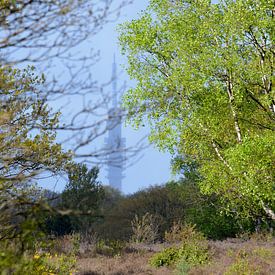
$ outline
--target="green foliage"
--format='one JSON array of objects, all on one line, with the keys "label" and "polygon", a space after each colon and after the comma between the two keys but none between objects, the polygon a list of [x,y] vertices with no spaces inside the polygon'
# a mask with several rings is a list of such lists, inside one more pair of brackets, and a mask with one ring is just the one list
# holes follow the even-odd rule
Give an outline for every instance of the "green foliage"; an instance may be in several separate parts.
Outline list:
[{"label": "green foliage", "polygon": [[[36,253],[35,250],[31,251],[29,250],[24,252],[20,251],[20,247],[16,247],[19,243],[13,241],[4,244],[2,241],[0,251],[0,270],[1,274],[29,274],[33,275],[40,274],[61,274],[65,275],[69,274],[73,272],[76,261],[75,256],[71,253],[67,255],[62,254],[58,255],[45,252]],[[39,243],[39,248],[44,247],[44,243]]]},{"label": "green foliage", "polygon": [[[182,243],[179,249],[179,255],[181,259],[181,260],[185,260],[189,265],[205,264],[208,260],[209,258],[208,247],[208,243],[204,235],[200,232],[196,230],[195,225],[188,224],[184,224],[186,225],[178,226],[176,232],[171,231],[170,233],[170,237],[171,239],[171,234],[176,233],[176,240],[180,241]],[[168,237],[168,234],[165,236]]]},{"label": "green foliage", "polygon": [[257,256],[264,259],[271,260],[272,262],[272,260],[275,255],[274,256],[274,251],[272,249],[263,247],[260,247],[253,250],[253,255]]},{"label": "green foliage", "polygon": [[37,274],[44,271],[49,273],[51,268],[46,265],[42,259],[34,258],[35,250],[35,243],[42,241],[44,237],[39,227],[41,220],[40,213],[50,210],[47,200],[36,185],[36,180],[39,175],[44,172],[57,175],[66,172],[71,165],[71,154],[63,152],[60,144],[55,142],[56,133],[54,129],[58,123],[58,113],[52,113],[42,98],[40,89],[43,84],[43,79],[35,75],[34,68],[30,67],[22,70],[0,66],[0,160],[0,208],[0,268],[1,274],[20,274],[24,273]]},{"label": "green foliage", "polygon": [[239,259],[239,260],[230,266],[230,267],[225,274],[227,275],[234,274],[248,274],[246,275],[253,274],[259,274],[258,271],[259,270],[251,269],[249,262],[245,259]]},{"label": "green foliage", "polygon": [[124,103],[129,112],[129,119],[137,128],[145,121],[149,121],[151,128],[150,140],[162,150],[169,150],[175,157],[184,156],[180,161],[174,161],[175,169],[179,169],[185,161],[195,160],[201,178],[200,187],[205,194],[216,194],[222,198],[224,206],[235,215],[248,218],[269,217],[275,220],[274,179],[275,140],[274,129],[275,112],[274,95],[274,65],[274,2],[270,0],[259,0],[221,1],[217,4],[212,4],[210,0],[187,1],[151,0],[148,8],[139,18],[121,26],[120,33],[120,40],[122,51],[128,58],[128,74],[137,81],[137,87],[129,90],[124,98]]},{"label": "green foliage", "polygon": [[49,266],[49,273],[52,272],[56,274],[59,274],[63,275],[72,274],[75,272],[76,258],[75,256],[71,254],[67,255],[67,254],[56,255],[52,256],[48,254],[46,254],[44,262],[46,263],[46,266]]},{"label": "green foliage", "polygon": [[131,226],[130,221],[132,220],[126,218],[127,214],[127,210],[123,211],[120,206],[121,202],[124,197],[118,190],[114,189],[109,186],[103,186],[105,195],[100,205],[100,213],[102,214],[103,218],[96,221],[93,226],[94,230],[98,236],[102,239],[127,240],[129,240],[131,235]]},{"label": "green foliage", "polygon": [[210,257],[208,251],[208,244],[206,240],[202,236],[198,236],[198,238],[193,238],[190,240],[186,240],[181,247],[179,251],[180,258],[184,260],[191,266],[206,264],[209,260]]},{"label": "green foliage", "polygon": [[134,194],[127,196],[115,195],[117,196],[113,201],[113,203],[108,202],[109,199],[104,203],[102,211],[104,219],[96,224],[96,231],[102,238],[129,240],[133,234],[131,222],[133,221],[136,215],[140,218],[148,213],[153,216],[156,220],[155,224],[158,228],[156,236],[158,236],[157,240],[161,240],[164,236],[164,232],[169,229],[175,219],[176,220],[181,219],[185,210],[183,205],[182,205],[178,196],[173,190],[165,186],[154,186],[141,191],[139,191]]},{"label": "green foliage", "polygon": [[189,270],[190,270],[191,267],[190,264],[187,263],[185,259],[181,259],[176,265],[176,271],[175,273],[179,275],[187,275]]},{"label": "green foliage", "polygon": [[165,249],[161,252],[154,255],[150,260],[150,264],[156,267],[173,265],[179,262],[182,268],[185,266],[187,268],[198,265],[206,264],[209,260],[210,256],[209,252],[208,243],[206,239],[203,234],[195,230],[195,226],[187,225],[182,228],[180,236],[181,244],[179,247],[173,247]]},{"label": "green foliage", "polygon": [[233,262],[227,269],[225,273],[226,275],[241,274],[245,274],[249,275],[256,274],[267,274],[267,269],[274,258],[275,255],[273,250],[269,248],[265,247],[258,247],[252,250],[249,250],[245,248],[238,250],[237,253],[233,254],[231,257],[233,258]]},{"label": "green foliage", "polygon": [[104,191],[102,186],[97,179],[98,177],[99,170],[96,166],[89,170],[86,165],[82,164],[76,164],[69,172],[68,176],[69,180],[61,196],[62,200],[62,204],[67,208],[71,209],[75,209],[84,212],[90,212],[94,209],[98,209],[99,204],[102,200],[104,195]]},{"label": "green foliage", "polygon": [[123,250],[125,247],[125,243],[121,241],[117,240],[105,240],[101,239],[96,245],[96,249],[95,251],[96,253],[108,256],[119,256],[122,254]]},{"label": "green foliage", "polygon": [[183,226],[181,222],[174,222],[174,223],[170,229],[170,230],[165,232],[164,240],[169,243],[177,243],[181,241],[183,237],[182,236]]},{"label": "green foliage", "polygon": [[61,209],[61,214],[57,213],[51,216],[45,216],[46,230],[47,232],[59,235],[71,234],[73,232],[80,231],[84,232],[89,230],[93,223],[97,220],[100,215],[100,211],[99,208],[104,198],[104,189],[97,179],[98,177],[99,169],[95,167],[89,170],[85,164],[75,164],[70,170],[68,176],[69,180],[64,190],[59,197],[58,201],[56,203],[55,207]]},{"label": "green foliage", "polygon": [[153,266],[155,267],[168,266],[175,264],[179,259],[179,251],[178,249],[174,247],[164,249],[162,252],[157,253],[150,259],[149,263]]},{"label": "green foliage", "polygon": [[219,239],[225,239],[230,237],[234,237],[238,234],[245,231],[251,231],[255,230],[254,223],[250,220],[245,219],[241,219],[237,216],[227,214],[220,200],[215,196],[205,196],[203,201],[199,203],[193,205],[188,209],[185,221],[189,223],[196,224],[196,228],[204,234],[208,238],[216,240]]},{"label": "green foliage", "polygon": [[0,221],[0,234],[1,266],[19,273],[23,271],[30,273],[37,269],[41,263],[31,259],[35,249],[35,243],[43,239],[43,235],[39,227],[41,220],[40,213],[50,210],[47,200],[36,185],[36,178],[43,172],[57,175],[66,172],[71,165],[69,153],[63,152],[61,146],[55,142],[55,128],[58,123],[58,113],[52,114],[42,97],[39,89],[43,84],[43,80],[35,75],[33,67],[22,70],[14,69],[7,67],[0,67],[0,156],[1,160],[0,169],[0,200],[1,204]]},{"label": "green foliage", "polygon": [[255,225],[251,219],[245,219],[239,216],[235,213],[232,215],[228,215],[224,204],[220,197],[214,194],[204,195],[200,193],[199,186],[203,179],[198,172],[199,168],[197,163],[191,160],[183,160],[183,158],[177,157],[172,164],[178,166],[178,168],[184,175],[185,178],[176,183],[169,183],[167,184],[180,199],[181,202],[185,209],[184,213],[185,213],[181,220],[174,219],[177,223],[178,221],[192,224],[196,224],[196,228],[208,238],[213,239],[224,239],[230,237],[234,237],[238,234],[245,231],[251,231],[255,230]]},{"label": "green foliage", "polygon": [[99,169],[96,166],[89,170],[86,165],[82,164],[77,164],[69,173],[69,180],[61,196],[62,203],[62,207],[66,209],[70,209],[76,212],[82,216],[72,214],[70,218],[71,222],[71,227],[75,230],[81,230],[83,231],[88,230],[92,223],[98,218],[99,214],[99,210],[100,204],[104,197],[104,190],[97,178],[98,178]]},{"label": "green foliage", "polygon": [[42,229],[44,230],[46,234],[53,234],[56,236],[63,236],[72,233],[74,230],[72,226],[71,219],[69,215],[63,215],[58,213],[54,213],[52,214],[46,213],[44,216],[44,224],[42,225]]},{"label": "green foliage", "polygon": [[199,234],[195,229],[196,225],[186,224],[182,224],[178,222],[179,223],[174,223],[170,230],[171,231],[165,232],[165,241],[169,242],[170,243],[176,243],[181,242],[193,237],[195,234],[195,236]]},{"label": "green foliage", "polygon": [[[165,232],[168,232],[175,223],[187,223],[196,224],[196,228],[203,233],[207,238],[216,239],[224,239],[228,237],[232,237],[246,230],[254,231],[254,224],[249,220],[240,219],[237,215],[233,216],[228,216],[222,203],[216,195],[202,195],[199,190],[197,182],[199,177],[194,170],[189,176],[176,182],[169,182],[165,185],[161,186],[153,186],[126,197],[119,196],[111,202],[112,199],[106,199],[101,208],[102,213],[104,217],[102,220],[96,222],[93,227],[101,238],[126,240],[127,241],[131,238],[133,233],[132,222],[137,215],[141,223],[141,218],[147,215],[154,217],[153,228],[150,232],[154,232],[154,236],[155,241],[163,241],[165,238]],[[135,235],[135,240],[146,239],[145,231],[139,230],[140,233]],[[150,226],[141,226],[142,222],[140,226],[134,228],[150,228]]]},{"label": "green foliage", "polygon": [[[241,219],[237,216],[231,216],[226,213],[223,203],[220,200],[216,195],[202,195],[199,190],[198,185],[199,180],[194,181],[193,173],[190,178],[183,179],[176,183],[168,183],[167,185],[172,192],[178,197],[179,202],[178,207],[181,207],[182,215],[181,217],[175,216],[173,220],[174,223],[182,222],[196,224],[196,228],[208,238],[213,239],[224,239],[230,237],[235,237],[235,235],[245,230],[254,230],[254,224],[249,220]],[[174,225],[170,224],[170,228]],[[196,174],[197,180],[199,178]]]}]

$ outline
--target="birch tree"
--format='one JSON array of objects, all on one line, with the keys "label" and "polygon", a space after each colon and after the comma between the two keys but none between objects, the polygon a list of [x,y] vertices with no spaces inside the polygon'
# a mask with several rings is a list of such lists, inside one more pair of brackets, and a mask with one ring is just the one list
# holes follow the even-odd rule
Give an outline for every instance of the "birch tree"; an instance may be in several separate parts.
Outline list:
[{"label": "birch tree", "polygon": [[145,121],[149,121],[151,126],[151,140],[162,150],[169,150],[175,157],[174,163],[176,168],[191,160],[197,162],[202,179],[200,186],[202,193],[215,193],[222,197],[227,210],[239,215],[253,218],[266,217],[275,220],[275,198],[274,172],[275,148],[274,124],[275,116],[274,85],[274,62],[275,4],[273,0],[224,0],[215,5],[208,0],[183,1],[161,0],[151,0],[148,9],[137,19],[122,25],[120,31],[120,40],[122,51],[128,58],[128,74],[137,81],[136,87],[128,91],[124,99],[125,106],[129,111],[129,119],[137,128]]}]

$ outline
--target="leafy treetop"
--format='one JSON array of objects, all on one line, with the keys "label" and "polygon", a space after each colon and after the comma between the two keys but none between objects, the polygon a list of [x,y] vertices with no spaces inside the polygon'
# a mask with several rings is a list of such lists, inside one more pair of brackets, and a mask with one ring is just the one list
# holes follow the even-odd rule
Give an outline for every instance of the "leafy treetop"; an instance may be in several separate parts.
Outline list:
[{"label": "leafy treetop", "polygon": [[128,58],[128,74],[137,81],[136,87],[129,90],[124,98],[124,103],[129,112],[129,118],[137,128],[146,120],[150,122],[151,130],[150,140],[163,150],[168,150],[176,157],[181,156],[174,163],[176,169],[181,167],[183,162],[195,161],[199,167],[199,172],[202,178],[200,185],[203,192],[220,194],[232,212],[250,217],[269,217],[275,220],[274,175],[275,143],[274,128],[275,112],[274,89],[274,61],[275,5],[273,0],[225,0],[213,5],[209,0],[182,1],[160,0],[151,0],[148,9],[137,19],[122,25],[120,29],[120,42],[123,52]]}]

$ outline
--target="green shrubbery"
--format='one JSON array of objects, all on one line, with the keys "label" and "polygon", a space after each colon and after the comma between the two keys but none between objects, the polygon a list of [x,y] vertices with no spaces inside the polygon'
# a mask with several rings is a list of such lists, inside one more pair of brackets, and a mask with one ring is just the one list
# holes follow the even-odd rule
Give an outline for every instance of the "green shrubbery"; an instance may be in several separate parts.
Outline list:
[{"label": "green shrubbery", "polygon": [[115,240],[105,240],[101,239],[96,245],[95,252],[106,256],[117,256],[122,254],[123,250],[125,247],[125,243],[121,241]]},{"label": "green shrubbery", "polygon": [[[178,264],[178,269],[186,269],[190,267],[207,263],[209,261],[210,255],[208,246],[208,242],[202,233],[195,230],[194,226],[188,225],[183,226],[180,232],[175,232],[176,235],[174,239],[180,240],[181,242],[180,246],[176,247],[176,246],[164,249],[163,251],[155,254],[150,260],[150,264],[155,267],[168,266]],[[169,237],[172,238],[173,231],[172,233],[171,231]]]},{"label": "green shrubbery", "polygon": [[140,219],[146,215],[154,216],[154,241],[164,241],[166,232],[178,221],[187,223],[196,224],[196,228],[204,234],[208,239],[223,239],[232,237],[246,229],[252,230],[250,221],[244,222],[233,216],[229,216],[223,211],[222,205],[217,196],[207,196],[200,193],[198,186],[197,179],[193,179],[193,175],[189,175],[190,178],[182,179],[176,182],[170,182],[162,186],[153,186],[128,196],[117,196],[116,200],[111,204],[102,206],[103,219],[93,224],[93,228],[101,238],[123,240],[127,241],[132,237],[133,231],[132,223],[137,215]]},{"label": "green shrubbery", "polygon": [[179,249],[175,247],[170,247],[165,249],[161,252],[157,253],[151,258],[149,262],[152,266],[157,267],[166,266],[170,266],[176,263],[180,258]]},{"label": "green shrubbery", "polygon": [[232,253],[231,257],[233,261],[229,267],[227,269],[225,273],[226,275],[243,274],[270,274],[267,271],[269,265],[268,263],[273,261],[274,257],[275,257],[274,250],[271,249],[267,247],[257,247],[253,249],[242,248],[234,253]]},{"label": "green shrubbery", "polygon": [[[0,274],[13,274],[17,275],[26,274],[34,275],[41,274],[45,275],[51,274],[55,274],[66,275],[71,274],[74,270],[76,259],[74,253],[63,254],[59,254],[47,252],[31,250],[26,250],[22,252],[16,243],[14,241],[9,243],[6,247],[2,242],[0,250]],[[37,245],[40,251],[45,245],[45,243],[38,243]]]}]

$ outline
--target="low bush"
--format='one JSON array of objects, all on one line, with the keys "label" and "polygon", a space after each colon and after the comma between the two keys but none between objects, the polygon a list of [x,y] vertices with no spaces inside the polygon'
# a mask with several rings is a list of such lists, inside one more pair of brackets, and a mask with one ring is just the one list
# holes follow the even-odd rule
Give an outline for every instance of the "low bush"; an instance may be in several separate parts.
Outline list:
[{"label": "low bush", "polygon": [[178,247],[173,247],[164,249],[163,251],[154,255],[150,260],[150,264],[155,267],[166,266],[178,264],[179,269],[188,268],[193,266],[205,264],[209,261],[210,256],[208,242],[207,240],[201,232],[196,231],[194,226],[190,225],[186,225],[181,227],[180,231],[178,226],[176,231],[174,226],[172,232],[165,234],[171,239],[176,239],[181,241],[181,245]]},{"label": "low bush", "polygon": [[269,274],[274,273],[270,269],[270,263],[272,263],[275,256],[274,249],[266,247],[257,247],[253,248],[243,248],[239,250],[231,256],[233,261],[229,267],[228,266],[225,273],[226,275],[241,274]]},{"label": "low bush", "polygon": [[132,237],[132,241],[138,243],[145,243],[150,244],[154,243],[157,239],[158,235],[159,222],[157,217],[156,216],[149,213],[145,213],[144,215],[140,217],[136,214],[135,217],[131,222],[133,234]]},{"label": "low bush", "polygon": [[80,245],[80,234],[78,233],[72,233],[74,234],[63,235],[65,236],[55,238],[53,244],[50,249],[53,254],[57,253],[60,254],[73,254],[75,255],[79,253]]},{"label": "low bush", "polygon": [[259,274],[257,269],[251,268],[249,261],[246,259],[238,259],[235,263],[230,266],[226,272],[225,275],[243,274],[251,275],[255,274]]},{"label": "low bush", "polygon": [[176,263],[180,258],[179,249],[175,247],[171,247],[165,249],[161,252],[155,254],[149,261],[150,265],[154,267],[170,266]]},{"label": "low bush", "polygon": [[165,232],[165,241],[169,243],[177,243],[183,241],[184,241],[195,235],[197,236],[199,234],[195,229],[196,226],[195,225],[187,224],[183,224],[180,222],[174,222],[173,226],[169,229],[171,230]]},{"label": "low bush", "polygon": [[33,275],[42,274],[57,274],[64,275],[71,274],[75,271],[74,268],[76,263],[76,259],[74,255],[56,254],[47,253],[41,252],[26,252],[22,254],[18,254],[13,247],[11,248],[3,247],[0,250],[0,274],[12,274],[16,275],[27,274]]},{"label": "low bush", "polygon": [[89,256],[93,256],[97,253],[96,252],[97,245],[100,239],[99,238],[97,233],[90,231],[86,231],[86,232],[81,234],[80,236],[79,253],[80,257],[82,255]]},{"label": "low bush", "polygon": [[204,239],[190,239],[192,240],[185,241],[180,248],[179,251],[180,258],[185,260],[186,262],[192,266],[204,264],[208,262],[209,258],[209,253],[208,242]]},{"label": "low bush", "polygon": [[112,256],[110,257],[116,256],[120,256],[122,253],[125,247],[125,243],[121,241],[115,240],[104,240],[102,239],[97,243],[95,252],[106,256]]}]

